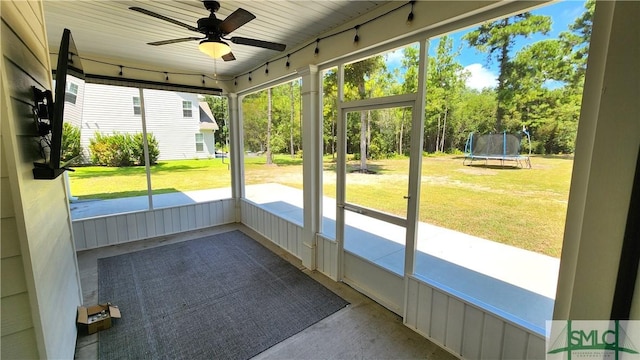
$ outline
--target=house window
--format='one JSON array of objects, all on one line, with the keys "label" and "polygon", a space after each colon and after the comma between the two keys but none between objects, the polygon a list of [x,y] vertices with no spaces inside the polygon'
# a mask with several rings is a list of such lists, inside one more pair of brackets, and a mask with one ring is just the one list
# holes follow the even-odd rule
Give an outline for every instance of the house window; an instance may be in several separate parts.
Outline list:
[{"label": "house window", "polygon": [[66,86],[65,97],[65,101],[75,104],[77,99],[78,89],[78,85],[72,82],[68,82]]},{"label": "house window", "polygon": [[196,152],[204,152],[204,135],[201,133],[196,133],[195,136]]},{"label": "house window", "polygon": [[140,97],[135,97],[134,95],[133,100],[133,111],[134,115],[139,115],[141,114],[141,110]]},{"label": "house window", "polygon": [[183,117],[187,118],[191,118],[192,116],[192,102],[190,101],[184,101],[182,102],[183,106]]}]

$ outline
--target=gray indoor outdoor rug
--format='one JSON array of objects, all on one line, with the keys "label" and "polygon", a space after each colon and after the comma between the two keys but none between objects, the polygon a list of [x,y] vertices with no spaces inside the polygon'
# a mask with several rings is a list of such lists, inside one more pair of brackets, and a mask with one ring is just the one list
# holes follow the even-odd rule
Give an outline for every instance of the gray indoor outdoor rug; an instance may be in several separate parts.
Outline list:
[{"label": "gray indoor outdoor rug", "polygon": [[99,295],[100,302],[111,302],[120,308],[123,318],[115,320],[113,328],[99,332],[98,354],[100,359],[248,359],[295,334],[346,306],[347,302],[287,262],[239,231],[232,231],[221,234],[102,259],[98,259]]}]

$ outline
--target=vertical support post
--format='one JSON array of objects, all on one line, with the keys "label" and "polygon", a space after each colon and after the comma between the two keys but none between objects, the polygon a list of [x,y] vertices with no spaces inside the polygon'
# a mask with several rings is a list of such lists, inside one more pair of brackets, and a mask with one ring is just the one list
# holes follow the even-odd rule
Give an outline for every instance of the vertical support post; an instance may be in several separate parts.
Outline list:
[{"label": "vertical support post", "polygon": [[301,91],[302,103],[302,131],[303,157],[303,214],[302,249],[301,256],[303,265],[310,270],[316,269],[316,235],[319,231],[322,213],[320,197],[322,193],[321,177],[322,173],[322,126],[319,115],[318,67],[314,65],[310,65],[301,69],[297,69],[297,73],[302,76],[302,87]]},{"label": "vertical support post", "polygon": [[418,83],[416,97],[416,105],[413,110],[411,136],[408,200],[407,211],[407,219],[404,273],[406,277],[413,274],[415,270],[415,256],[419,219],[420,190],[421,182],[422,151],[424,132],[424,117],[426,102],[426,77],[428,49],[429,41],[425,39],[420,41],[420,53],[418,75]]},{"label": "vertical support post", "polygon": [[232,197],[235,201],[235,222],[241,222],[241,200],[244,196],[244,155],[242,118],[241,103],[236,93],[228,93],[229,107],[229,118],[230,155],[229,157],[231,173],[231,177]]},{"label": "vertical support post", "polygon": [[[568,205],[563,246],[561,257],[557,291],[553,318],[559,320],[605,320],[610,319],[621,256],[625,256],[622,251],[640,141],[638,89],[640,74],[637,70],[638,47],[640,30],[637,15],[640,10],[640,3],[631,1],[603,1],[596,3],[579,124]],[[640,305],[640,297],[635,297],[632,301]]]},{"label": "vertical support post", "polygon": [[503,131],[503,157],[506,157],[507,153],[506,151],[507,149],[506,132],[507,131]]},{"label": "vertical support post", "polygon": [[342,109],[344,98],[344,65],[340,64],[338,68],[337,77],[337,117],[336,121],[337,139],[337,145],[336,149],[337,153],[336,172],[336,231],[337,253],[336,264],[337,262],[337,272],[336,277],[339,282],[344,278],[344,257],[345,227],[345,211],[344,206],[346,199],[345,187],[346,183],[346,115]]},{"label": "vertical support post", "polygon": [[153,210],[153,200],[151,179],[150,168],[150,163],[148,145],[147,137],[146,116],[144,96],[143,88],[139,88],[139,95],[140,101],[142,130],[143,138],[143,147],[145,163],[146,177],[147,181],[148,203],[149,210]]}]

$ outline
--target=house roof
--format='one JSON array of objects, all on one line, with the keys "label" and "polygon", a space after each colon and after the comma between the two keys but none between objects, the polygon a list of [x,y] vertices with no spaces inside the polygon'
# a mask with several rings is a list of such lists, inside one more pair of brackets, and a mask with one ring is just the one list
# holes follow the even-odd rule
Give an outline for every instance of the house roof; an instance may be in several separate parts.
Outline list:
[{"label": "house roof", "polygon": [[215,131],[219,129],[219,127],[215,119],[214,115],[213,115],[207,102],[202,101],[199,102],[200,120],[200,130],[211,130]]}]

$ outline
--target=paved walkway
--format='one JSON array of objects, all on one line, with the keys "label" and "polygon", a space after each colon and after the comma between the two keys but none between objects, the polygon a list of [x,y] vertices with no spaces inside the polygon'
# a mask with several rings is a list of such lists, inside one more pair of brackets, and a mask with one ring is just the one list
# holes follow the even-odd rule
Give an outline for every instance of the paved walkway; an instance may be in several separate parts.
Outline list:
[{"label": "paved walkway", "polygon": [[[519,322],[524,322],[544,332],[545,320],[551,319],[559,269],[559,259],[424,223],[419,223],[415,274],[432,282],[437,283],[467,300],[496,311]],[[367,259],[402,276],[404,265],[405,228],[346,211],[345,250]],[[278,184],[262,184],[246,186],[246,198],[279,216],[301,225],[303,221],[303,191]],[[76,202],[71,204],[72,219],[77,219],[116,213],[146,210],[148,205],[148,197],[131,198],[97,201]],[[230,188],[157,195],[153,198],[155,208],[208,201],[230,197]],[[335,199],[324,197],[322,233],[329,238],[335,238]]]}]

